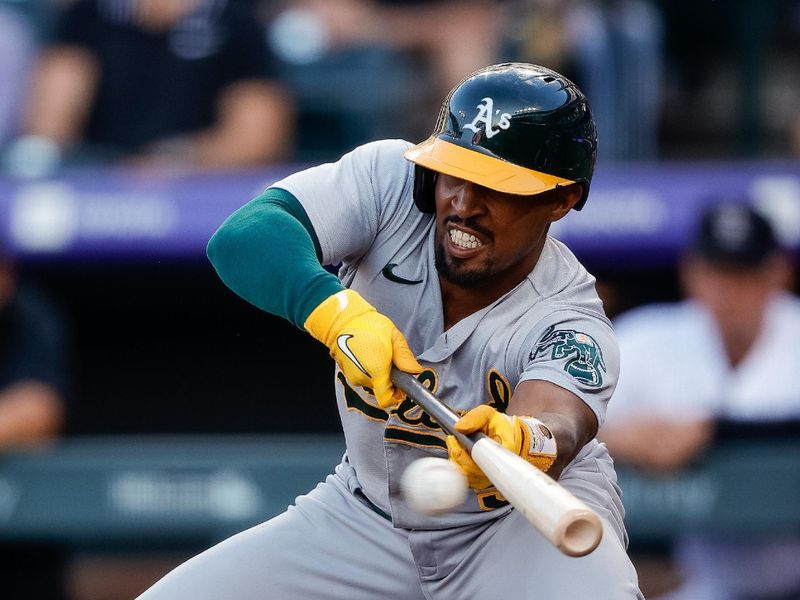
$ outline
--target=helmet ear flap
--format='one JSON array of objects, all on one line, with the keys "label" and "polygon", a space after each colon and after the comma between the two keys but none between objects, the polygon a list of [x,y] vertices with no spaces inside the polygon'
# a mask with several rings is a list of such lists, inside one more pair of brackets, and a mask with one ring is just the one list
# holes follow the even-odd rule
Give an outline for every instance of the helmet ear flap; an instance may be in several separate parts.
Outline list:
[{"label": "helmet ear flap", "polygon": [[582,188],[582,196],[580,200],[576,204],[573,208],[577,211],[581,210],[585,204],[588,198],[589,188],[589,182],[585,181],[580,184]]},{"label": "helmet ear flap", "polygon": [[419,210],[424,213],[435,213],[435,200],[434,193],[437,175],[437,172],[426,168],[419,165],[415,165],[414,174],[413,197],[416,205]]}]

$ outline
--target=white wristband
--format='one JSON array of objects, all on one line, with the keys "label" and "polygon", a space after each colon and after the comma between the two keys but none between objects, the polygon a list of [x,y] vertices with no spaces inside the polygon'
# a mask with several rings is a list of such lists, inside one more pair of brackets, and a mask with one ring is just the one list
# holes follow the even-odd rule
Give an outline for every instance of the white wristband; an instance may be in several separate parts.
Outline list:
[{"label": "white wristband", "polygon": [[533,417],[521,417],[520,421],[529,429],[527,453],[531,456],[541,455],[554,457],[557,456],[557,446],[555,438],[549,428],[541,421]]}]

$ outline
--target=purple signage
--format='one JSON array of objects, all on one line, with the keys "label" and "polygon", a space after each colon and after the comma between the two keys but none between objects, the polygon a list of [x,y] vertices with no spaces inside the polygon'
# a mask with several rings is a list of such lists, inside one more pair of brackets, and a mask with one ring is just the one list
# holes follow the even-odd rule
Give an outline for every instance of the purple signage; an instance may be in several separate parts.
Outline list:
[{"label": "purple signage", "polygon": [[[291,165],[255,172],[183,175],[114,169],[73,171],[61,178],[41,181],[0,180],[0,224],[4,249],[22,259],[98,260],[111,259],[187,259],[203,257],[206,241],[228,215],[277,180],[300,167]],[[578,255],[602,262],[629,264],[646,261],[672,261],[693,228],[699,209],[714,198],[750,198],[775,224],[784,242],[795,249],[800,245],[800,163],[746,163],[619,165],[601,165],[596,172],[587,207],[555,224],[550,233],[566,242]]]}]

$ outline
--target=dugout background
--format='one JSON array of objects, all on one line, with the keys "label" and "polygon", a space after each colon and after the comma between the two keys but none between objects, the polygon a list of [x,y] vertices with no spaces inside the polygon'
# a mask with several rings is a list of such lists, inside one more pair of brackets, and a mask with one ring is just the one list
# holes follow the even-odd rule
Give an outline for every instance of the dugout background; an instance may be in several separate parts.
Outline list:
[{"label": "dugout background", "polygon": [[[324,347],[294,326],[254,308],[228,290],[204,260],[180,262],[145,262],[101,264],[24,264],[23,276],[48,292],[66,316],[74,349],[71,358],[73,372],[68,434],[194,433],[341,432],[333,388],[333,363]],[[679,297],[674,269],[665,267],[628,271],[601,267],[594,270],[614,311],[645,302],[674,300]]]},{"label": "dugout background", "polygon": [[[284,321],[255,309],[229,291],[217,278],[202,252],[209,233],[232,211],[281,175],[309,164],[334,159],[356,145],[381,136],[420,140],[428,136],[444,92],[470,69],[504,60],[525,60],[550,66],[574,79],[591,100],[601,132],[599,173],[613,171],[610,183],[595,186],[585,211],[566,217],[577,225],[575,251],[597,280],[609,317],[640,304],[680,299],[676,264],[683,225],[710,191],[775,200],[793,234],[796,260],[800,223],[800,0],[668,2],[664,0],[348,0],[226,0],[256,20],[268,65],[263,74],[284,90],[293,113],[293,138],[279,162],[222,173],[184,168],[137,170],[114,154],[81,145],[53,170],[32,178],[11,150],[26,134],[24,114],[34,99],[22,94],[40,51],[48,46],[60,10],[81,0],[0,0],[0,97],[17,103],[9,118],[0,104],[0,245],[17,262],[22,282],[44,290],[58,307],[69,329],[70,377],[64,445],[87,443],[83,450],[124,448],[108,461],[138,459],[138,442],[170,438],[207,440],[202,433],[238,444],[264,434],[330,434],[333,439],[341,433],[334,395],[333,364],[323,346]],[[23,554],[30,581],[66,573],[64,592],[70,600],[113,600],[132,597],[177,563],[229,532],[203,530],[204,539],[165,539],[155,527],[123,542],[71,531],[66,517],[61,531],[41,532],[36,522],[23,524],[32,535],[15,552],[50,535],[72,542],[57,548],[55,567],[44,558]],[[64,195],[39,214],[50,227],[70,201],[93,225],[110,225],[103,231],[80,230],[63,246],[43,251],[20,241],[37,231],[14,231],[15,213],[24,190],[53,182]],[[665,558],[670,539],[645,535],[632,540],[644,592],[673,588],[678,576]],[[15,530],[14,515],[6,510],[15,466],[40,454],[0,456],[0,519],[0,534]],[[668,516],[682,517],[681,482],[661,496]],[[150,230],[135,228],[152,215],[181,217],[173,232],[157,221]],[[157,447],[149,453],[168,476],[172,456]],[[43,519],[68,508],[42,495]],[[83,485],[56,469],[40,476],[46,482],[64,476],[70,489]],[[747,171],[759,185],[738,186],[738,171]],[[8,23],[21,24],[28,37],[12,37]],[[595,206],[608,207],[607,219],[586,212]],[[101,507],[109,494],[102,488],[91,500]],[[166,511],[164,527],[181,517]],[[78,455],[78,464],[104,457]],[[0,599],[9,596],[0,575]],[[102,0],[118,5],[141,0]],[[4,67],[17,58],[19,71]],[[766,495],[780,497],[780,486]]]}]

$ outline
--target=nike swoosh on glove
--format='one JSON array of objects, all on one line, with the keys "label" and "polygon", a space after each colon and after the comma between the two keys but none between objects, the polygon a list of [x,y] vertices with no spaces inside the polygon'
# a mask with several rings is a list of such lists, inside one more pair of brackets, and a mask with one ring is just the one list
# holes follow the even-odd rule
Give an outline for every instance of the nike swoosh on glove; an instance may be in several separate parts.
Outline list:
[{"label": "nike swoosh on glove", "polygon": [[347,289],[332,295],[325,300],[311,312],[303,326],[313,337],[326,345],[348,381],[355,386],[371,388],[378,403],[384,409],[401,402],[406,395],[393,385],[390,378],[392,365],[403,371],[415,374],[422,372],[423,368],[416,360],[404,336],[388,317],[380,313],[355,291]]}]

